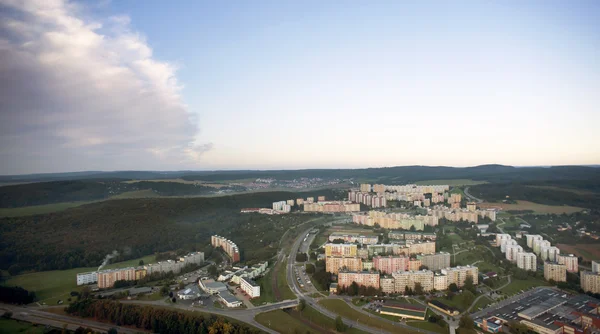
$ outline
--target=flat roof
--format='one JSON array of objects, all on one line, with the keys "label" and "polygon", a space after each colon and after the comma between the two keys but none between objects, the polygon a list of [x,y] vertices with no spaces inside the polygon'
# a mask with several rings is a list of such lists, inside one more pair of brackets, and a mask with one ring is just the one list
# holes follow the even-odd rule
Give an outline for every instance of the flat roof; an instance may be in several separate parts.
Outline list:
[{"label": "flat roof", "polygon": [[424,316],[425,314],[425,310],[421,311],[408,310],[406,309],[397,308],[382,306],[381,311],[390,313],[410,315],[413,316]]},{"label": "flat roof", "polygon": [[238,302],[240,301],[233,295],[228,291],[224,291],[219,293],[219,297],[226,301],[227,303],[231,303]]},{"label": "flat roof", "polygon": [[205,287],[214,289],[221,288],[226,288],[226,285],[224,283],[220,282],[209,282],[207,283],[203,283]]}]

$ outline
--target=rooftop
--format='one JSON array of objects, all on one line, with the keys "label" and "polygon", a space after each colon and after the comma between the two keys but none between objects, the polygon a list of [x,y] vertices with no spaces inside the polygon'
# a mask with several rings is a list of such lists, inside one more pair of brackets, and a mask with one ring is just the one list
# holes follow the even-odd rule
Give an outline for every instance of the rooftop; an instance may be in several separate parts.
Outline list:
[{"label": "rooftop", "polygon": [[228,303],[234,303],[239,301],[237,298],[228,291],[224,291],[219,293],[219,296]]}]

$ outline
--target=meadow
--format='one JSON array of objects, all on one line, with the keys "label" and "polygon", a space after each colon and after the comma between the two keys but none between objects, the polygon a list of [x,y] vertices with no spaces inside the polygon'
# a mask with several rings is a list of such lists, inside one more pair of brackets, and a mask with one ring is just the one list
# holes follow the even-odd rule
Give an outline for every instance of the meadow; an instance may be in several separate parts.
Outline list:
[{"label": "meadow", "polygon": [[583,208],[565,205],[561,206],[550,205],[540,204],[522,200],[518,200],[516,204],[496,203],[491,203],[485,202],[477,205],[484,209],[489,208],[498,208],[504,211],[513,210],[531,210],[538,214],[546,214],[550,213],[555,214],[560,214],[564,213],[569,214],[580,211],[584,210]]}]

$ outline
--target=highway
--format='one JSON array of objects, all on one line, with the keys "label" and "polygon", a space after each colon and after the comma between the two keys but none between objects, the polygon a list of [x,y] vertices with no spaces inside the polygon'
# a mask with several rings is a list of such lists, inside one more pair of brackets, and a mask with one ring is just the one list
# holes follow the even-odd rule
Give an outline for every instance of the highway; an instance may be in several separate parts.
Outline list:
[{"label": "highway", "polygon": [[90,328],[95,331],[106,332],[111,328],[115,328],[120,333],[130,334],[139,333],[141,329],[132,329],[111,324],[94,321],[86,318],[72,317],[46,312],[39,308],[26,307],[4,304],[0,304],[0,310],[4,311],[10,311],[13,313],[12,318],[15,319],[62,329],[64,325],[67,325],[67,329],[74,331],[79,327]]},{"label": "highway", "polygon": [[478,203],[482,203],[483,201],[484,200],[475,197],[468,192],[469,188],[470,187],[465,187],[464,192],[465,195],[472,200],[476,201]]}]

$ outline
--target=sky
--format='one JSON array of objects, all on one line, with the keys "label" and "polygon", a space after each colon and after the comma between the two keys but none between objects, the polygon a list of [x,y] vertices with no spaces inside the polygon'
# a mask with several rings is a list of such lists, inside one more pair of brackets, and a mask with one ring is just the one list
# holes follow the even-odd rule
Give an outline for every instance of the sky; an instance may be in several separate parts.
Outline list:
[{"label": "sky", "polygon": [[14,174],[101,170],[169,170],[354,168],[411,165],[470,166],[493,163],[521,166],[544,165],[600,164],[600,1],[388,1],[132,1],[0,0],[0,174]]}]

